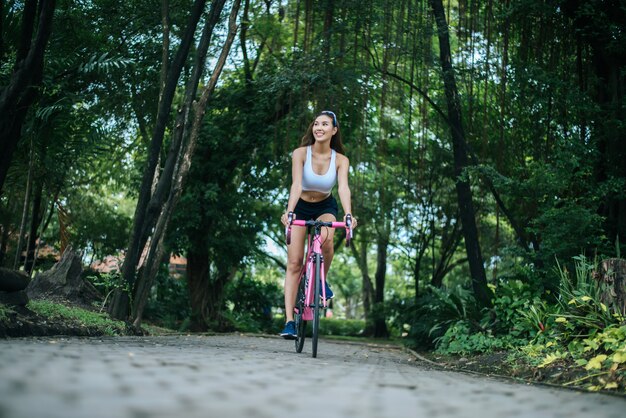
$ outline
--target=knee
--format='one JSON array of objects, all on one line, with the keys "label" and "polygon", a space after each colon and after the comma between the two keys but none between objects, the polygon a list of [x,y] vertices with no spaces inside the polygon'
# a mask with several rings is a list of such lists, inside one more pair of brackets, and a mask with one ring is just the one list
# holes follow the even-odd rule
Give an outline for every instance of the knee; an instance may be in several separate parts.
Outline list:
[{"label": "knee", "polygon": [[287,270],[288,274],[295,275],[299,274],[301,270],[303,264],[301,259],[288,259],[287,264]]},{"label": "knee", "polygon": [[322,252],[325,258],[333,257],[334,253],[334,246],[332,241],[326,241],[322,246]]}]

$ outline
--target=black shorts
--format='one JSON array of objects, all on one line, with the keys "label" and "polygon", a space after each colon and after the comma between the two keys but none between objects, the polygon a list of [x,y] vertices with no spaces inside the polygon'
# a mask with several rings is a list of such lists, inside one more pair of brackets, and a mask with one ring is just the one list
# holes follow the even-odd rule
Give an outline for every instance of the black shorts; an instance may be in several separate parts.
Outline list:
[{"label": "black shorts", "polygon": [[299,199],[294,210],[297,219],[302,220],[315,220],[324,214],[332,214],[336,219],[338,215],[338,205],[336,199],[331,195],[322,201],[312,203]]}]

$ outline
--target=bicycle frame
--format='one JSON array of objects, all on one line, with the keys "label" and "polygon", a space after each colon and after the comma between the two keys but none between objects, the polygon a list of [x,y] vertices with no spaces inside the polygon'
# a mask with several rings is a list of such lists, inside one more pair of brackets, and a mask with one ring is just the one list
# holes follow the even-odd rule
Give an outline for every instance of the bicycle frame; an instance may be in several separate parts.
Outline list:
[{"label": "bicycle frame", "polygon": [[[304,340],[305,321],[313,321],[312,356],[317,357],[317,341],[321,307],[327,308],[326,289],[326,281],[322,248],[322,238],[321,231],[322,227],[346,229],[346,244],[349,245],[352,237],[351,217],[347,216],[345,222],[328,222],[316,220],[305,221],[301,220],[294,220],[290,214],[289,225],[286,230],[287,245],[291,240],[291,225],[307,227],[307,254],[299,278],[298,290],[304,286],[304,296],[299,290],[294,308],[298,335],[296,342],[296,351],[301,352]],[[305,284],[300,283],[305,277]]]}]

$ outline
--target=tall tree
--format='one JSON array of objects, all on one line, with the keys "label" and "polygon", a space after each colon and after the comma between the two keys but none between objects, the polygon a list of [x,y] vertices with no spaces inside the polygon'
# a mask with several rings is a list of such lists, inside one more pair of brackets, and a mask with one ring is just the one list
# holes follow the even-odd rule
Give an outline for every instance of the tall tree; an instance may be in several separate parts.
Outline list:
[{"label": "tall tree", "polygon": [[205,7],[206,0],[195,0],[192,6],[182,38],[176,54],[171,64],[168,68],[168,73],[163,91],[159,102],[156,123],[149,146],[147,163],[144,169],[128,247],[122,267],[122,278],[124,286],[116,290],[109,307],[109,312],[113,318],[127,319],[130,307],[130,297],[129,290],[134,288],[136,274],[136,270],[143,246],[147,239],[146,215],[152,194],[151,190],[168,120],[170,116],[171,109],[179,78],[184,66],[192,44],[196,28]]},{"label": "tall tree", "polygon": [[21,29],[14,67],[8,85],[0,87],[0,193],[2,193],[3,187],[14,152],[22,136],[22,127],[28,112],[38,94],[37,88],[41,85],[43,76],[45,51],[52,29],[53,17],[56,5],[56,0],[25,0],[22,12]]},{"label": "tall tree", "polygon": [[152,235],[146,266],[142,273],[134,291],[134,305],[133,314],[135,326],[140,326],[143,310],[160,265],[166,253],[163,243],[164,237],[168,229],[172,214],[180,198],[191,164],[208,100],[214,91],[227,59],[237,30],[236,20],[241,0],[235,0],[230,13],[228,35],[207,86],[203,90],[198,102],[193,101],[204,65],[204,59],[210,42],[210,36],[219,18],[219,12],[223,6],[212,9],[214,18],[207,21],[199,47],[194,65],[194,74],[198,75],[191,78],[188,88],[192,93],[187,92],[188,106],[193,108],[193,119],[189,121],[184,121],[181,128],[183,141],[178,151],[176,166],[172,174],[172,180],[170,189],[157,221],[155,229]]},{"label": "tall tree", "polygon": [[474,207],[468,174],[465,170],[468,166],[468,155],[462,120],[461,107],[452,61],[450,46],[449,29],[442,1],[438,0],[429,0],[438,30],[440,66],[441,65],[448,110],[448,118],[451,133],[454,159],[454,170],[458,202],[463,234],[470,270],[473,290],[477,300],[482,306],[491,306],[491,293],[488,287],[483,262],[476,223]]}]

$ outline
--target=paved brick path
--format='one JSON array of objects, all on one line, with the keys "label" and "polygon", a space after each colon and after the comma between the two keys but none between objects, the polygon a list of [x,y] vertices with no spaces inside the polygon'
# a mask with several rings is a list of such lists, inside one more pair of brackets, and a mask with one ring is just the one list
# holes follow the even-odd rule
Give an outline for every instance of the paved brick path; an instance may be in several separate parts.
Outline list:
[{"label": "paved brick path", "polygon": [[626,400],[618,397],[533,386],[495,379],[430,369],[399,350],[320,341],[317,360],[310,357],[310,344],[305,345],[305,354],[294,353],[293,342],[280,339],[232,335],[212,336],[13,339],[0,340],[0,418],[95,417],[137,418],[152,417],[299,417],[445,417],[480,418],[606,417],[623,418],[626,413]]}]

